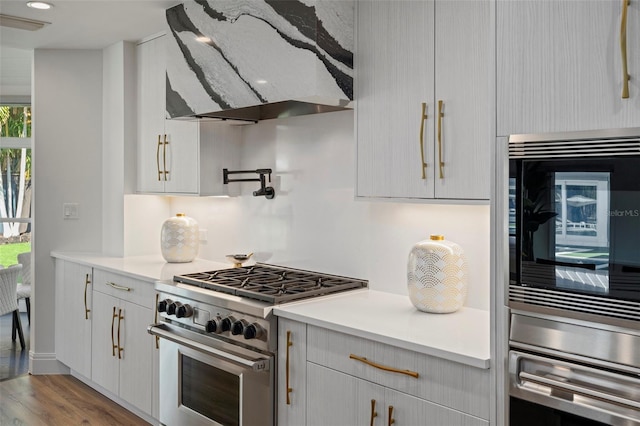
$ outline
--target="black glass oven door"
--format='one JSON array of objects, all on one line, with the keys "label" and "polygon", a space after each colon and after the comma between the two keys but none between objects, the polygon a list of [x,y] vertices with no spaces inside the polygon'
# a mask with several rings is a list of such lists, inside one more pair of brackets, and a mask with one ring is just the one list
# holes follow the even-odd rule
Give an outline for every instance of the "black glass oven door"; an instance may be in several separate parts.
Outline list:
[{"label": "black glass oven door", "polygon": [[527,286],[549,288],[635,301],[640,301],[640,177],[639,156],[625,157],[590,157],[542,160],[538,159],[512,160],[510,175],[510,237],[513,249],[510,268],[512,283]]}]

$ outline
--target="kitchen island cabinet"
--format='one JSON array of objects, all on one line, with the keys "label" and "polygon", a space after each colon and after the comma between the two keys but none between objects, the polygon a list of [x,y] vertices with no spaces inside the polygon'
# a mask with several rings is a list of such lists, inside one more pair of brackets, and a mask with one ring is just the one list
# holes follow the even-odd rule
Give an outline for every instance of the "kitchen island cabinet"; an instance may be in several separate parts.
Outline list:
[{"label": "kitchen island cabinet", "polygon": [[640,126],[640,4],[635,0],[628,2],[626,25],[628,72],[631,76],[629,83],[629,98],[622,99],[623,85],[622,56],[620,41],[623,1],[594,0],[586,1],[528,1],[500,1],[496,3],[497,27],[497,135],[570,131]]},{"label": "kitchen island cabinet", "polygon": [[229,195],[227,185],[223,184],[223,168],[234,169],[239,165],[239,153],[240,127],[217,121],[202,122],[195,120],[170,120],[166,112],[166,54],[165,50],[166,36],[160,35],[137,45],[137,88],[138,110],[137,159],[137,192],[142,193],[200,195]]},{"label": "kitchen island cabinet", "polygon": [[[491,374],[489,367],[489,312],[465,308],[453,314],[441,315],[426,314],[415,310],[406,296],[363,290],[277,308],[273,311],[279,318],[278,370],[279,374],[278,425],[370,424],[372,407],[377,414],[372,424],[388,424],[390,407],[397,424],[422,424],[425,419],[437,419],[436,424],[489,425]],[[291,390],[287,404],[286,382]],[[287,352],[287,342],[293,343]]]},{"label": "kitchen island cabinet", "polygon": [[91,267],[70,262],[56,258],[55,265],[55,306],[58,307],[55,312],[55,345],[57,358],[71,369],[86,377],[91,377],[91,332],[93,315],[92,306],[93,293],[92,276],[93,271]]},{"label": "kitchen island cabinet", "polygon": [[396,2],[390,1],[357,2],[356,77],[357,197],[435,200],[488,200],[490,196],[490,159],[492,142],[490,96],[491,79],[490,2],[486,0],[474,1],[435,1]]}]

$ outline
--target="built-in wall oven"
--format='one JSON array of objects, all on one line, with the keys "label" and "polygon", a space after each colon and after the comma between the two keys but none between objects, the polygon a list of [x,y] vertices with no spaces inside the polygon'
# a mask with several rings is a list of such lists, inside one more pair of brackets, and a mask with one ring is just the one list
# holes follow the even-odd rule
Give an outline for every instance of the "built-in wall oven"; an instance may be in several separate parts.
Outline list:
[{"label": "built-in wall oven", "polygon": [[640,128],[536,135],[513,135],[508,140],[509,172],[508,222],[509,226],[509,310],[510,314],[509,367],[510,416],[512,425],[546,424],[561,425],[639,425],[640,418]]}]

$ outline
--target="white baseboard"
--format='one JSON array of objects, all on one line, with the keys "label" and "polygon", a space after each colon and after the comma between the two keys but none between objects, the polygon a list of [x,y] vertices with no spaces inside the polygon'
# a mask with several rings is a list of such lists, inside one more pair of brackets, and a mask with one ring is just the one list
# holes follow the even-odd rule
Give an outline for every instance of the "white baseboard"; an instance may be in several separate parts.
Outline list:
[{"label": "white baseboard", "polygon": [[33,375],[62,374],[69,374],[70,369],[56,359],[56,353],[36,353],[30,350],[29,355],[29,373]]}]

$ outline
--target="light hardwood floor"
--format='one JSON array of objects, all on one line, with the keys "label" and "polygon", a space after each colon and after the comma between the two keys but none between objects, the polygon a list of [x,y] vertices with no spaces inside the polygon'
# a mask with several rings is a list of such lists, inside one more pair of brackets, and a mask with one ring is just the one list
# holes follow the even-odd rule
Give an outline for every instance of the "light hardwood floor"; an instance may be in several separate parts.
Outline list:
[{"label": "light hardwood floor", "polygon": [[110,425],[147,425],[149,424],[73,377],[66,375],[26,375],[0,382],[0,425],[48,426],[93,425],[105,426]]}]

